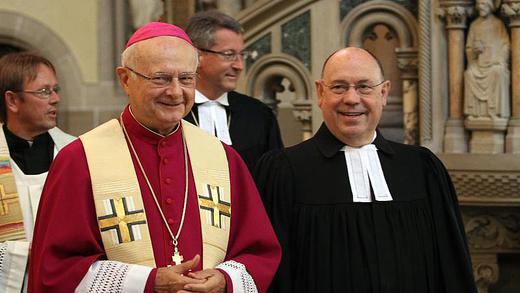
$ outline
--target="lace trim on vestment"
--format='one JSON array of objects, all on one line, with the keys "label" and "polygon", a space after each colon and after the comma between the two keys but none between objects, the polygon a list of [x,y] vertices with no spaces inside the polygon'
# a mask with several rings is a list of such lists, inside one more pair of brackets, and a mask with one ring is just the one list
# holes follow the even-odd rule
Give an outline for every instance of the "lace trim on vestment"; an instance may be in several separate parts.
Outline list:
[{"label": "lace trim on vestment", "polygon": [[232,281],[233,291],[235,293],[242,293],[240,292],[249,293],[258,293],[258,291],[254,281],[252,277],[248,272],[244,264],[231,260],[219,264],[216,268],[224,270],[228,274]]},{"label": "lace trim on vestment", "polygon": [[125,264],[117,262],[107,261],[101,261],[98,269],[96,274],[89,287],[88,292],[123,292],[124,280],[128,272],[129,266]]},{"label": "lace trim on vestment", "polygon": [[0,243],[0,276],[4,276],[6,272],[5,272],[4,268],[4,264],[7,252],[7,243]]}]

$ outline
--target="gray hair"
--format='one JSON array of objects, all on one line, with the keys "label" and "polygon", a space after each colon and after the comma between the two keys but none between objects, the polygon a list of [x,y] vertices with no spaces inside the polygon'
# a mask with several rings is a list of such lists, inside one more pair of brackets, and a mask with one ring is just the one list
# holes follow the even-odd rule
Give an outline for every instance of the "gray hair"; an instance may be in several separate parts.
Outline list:
[{"label": "gray hair", "polygon": [[186,32],[192,41],[195,47],[209,49],[215,44],[215,32],[219,29],[228,29],[238,34],[243,34],[244,31],[240,23],[231,17],[223,13],[216,10],[210,10],[208,11],[200,12],[191,17],[186,28]]},{"label": "gray hair", "polygon": [[126,67],[126,66],[133,67],[134,67],[136,62],[137,56],[137,52],[135,44],[133,44],[124,50],[121,55],[121,66]]}]

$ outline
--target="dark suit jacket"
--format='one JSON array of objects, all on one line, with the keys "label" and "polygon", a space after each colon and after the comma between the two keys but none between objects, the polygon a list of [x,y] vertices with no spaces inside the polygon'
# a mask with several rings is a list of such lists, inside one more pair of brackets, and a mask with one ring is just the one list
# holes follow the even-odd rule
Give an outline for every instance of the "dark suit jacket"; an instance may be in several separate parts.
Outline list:
[{"label": "dark suit jacket", "polygon": [[[239,153],[251,172],[253,171],[257,161],[263,154],[272,149],[281,149],[283,145],[277,120],[271,109],[259,100],[233,91],[228,93],[229,107],[226,107],[226,111],[230,120],[230,134],[232,142],[232,147]],[[194,124],[193,116],[190,112],[184,119]],[[192,109],[193,114],[198,118],[198,106],[196,103]]]}]

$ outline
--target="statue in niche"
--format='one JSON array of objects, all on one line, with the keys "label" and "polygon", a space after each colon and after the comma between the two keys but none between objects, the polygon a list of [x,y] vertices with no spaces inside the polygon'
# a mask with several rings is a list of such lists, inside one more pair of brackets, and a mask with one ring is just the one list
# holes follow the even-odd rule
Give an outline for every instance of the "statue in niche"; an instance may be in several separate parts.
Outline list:
[{"label": "statue in niche", "polygon": [[164,12],[164,4],[162,0],[130,0],[129,2],[131,11],[132,21],[132,25],[135,30],[147,23],[153,21],[158,21]]},{"label": "statue in niche", "polygon": [[471,118],[489,118],[493,120],[500,118],[508,118],[510,115],[510,93],[509,89],[510,83],[510,72],[508,68],[510,45],[509,37],[504,23],[492,13],[500,6],[500,1],[486,0],[476,0],[476,8],[479,13],[479,17],[472,22],[470,26],[466,44],[466,54],[468,65],[464,75],[465,83],[464,113]]}]

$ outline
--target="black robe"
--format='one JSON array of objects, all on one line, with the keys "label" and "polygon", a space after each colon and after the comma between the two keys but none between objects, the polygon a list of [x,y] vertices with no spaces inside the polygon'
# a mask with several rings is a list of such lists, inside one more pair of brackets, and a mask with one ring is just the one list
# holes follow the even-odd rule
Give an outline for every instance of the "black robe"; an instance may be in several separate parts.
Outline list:
[{"label": "black robe", "polygon": [[282,262],[271,288],[271,292],[350,292],[425,293],[429,292],[456,293],[476,292],[469,253],[455,191],[446,170],[438,158],[426,148],[401,144],[385,140],[379,132],[374,141],[393,201],[387,202],[354,203],[348,179],[344,153],[339,149],[345,145],[335,138],[323,124],[313,138],[293,147],[280,151],[270,152],[260,159],[256,174],[257,184],[267,210],[283,249]]},{"label": "black robe", "polygon": [[[230,126],[229,130],[233,148],[239,153],[251,172],[253,171],[257,161],[265,153],[274,149],[281,149],[283,145],[277,120],[271,109],[259,100],[233,91],[228,92],[229,107],[226,107],[226,111],[230,120]],[[184,119],[194,124],[193,114],[198,119],[198,106],[197,104],[192,107],[193,116],[190,112]]]}]

